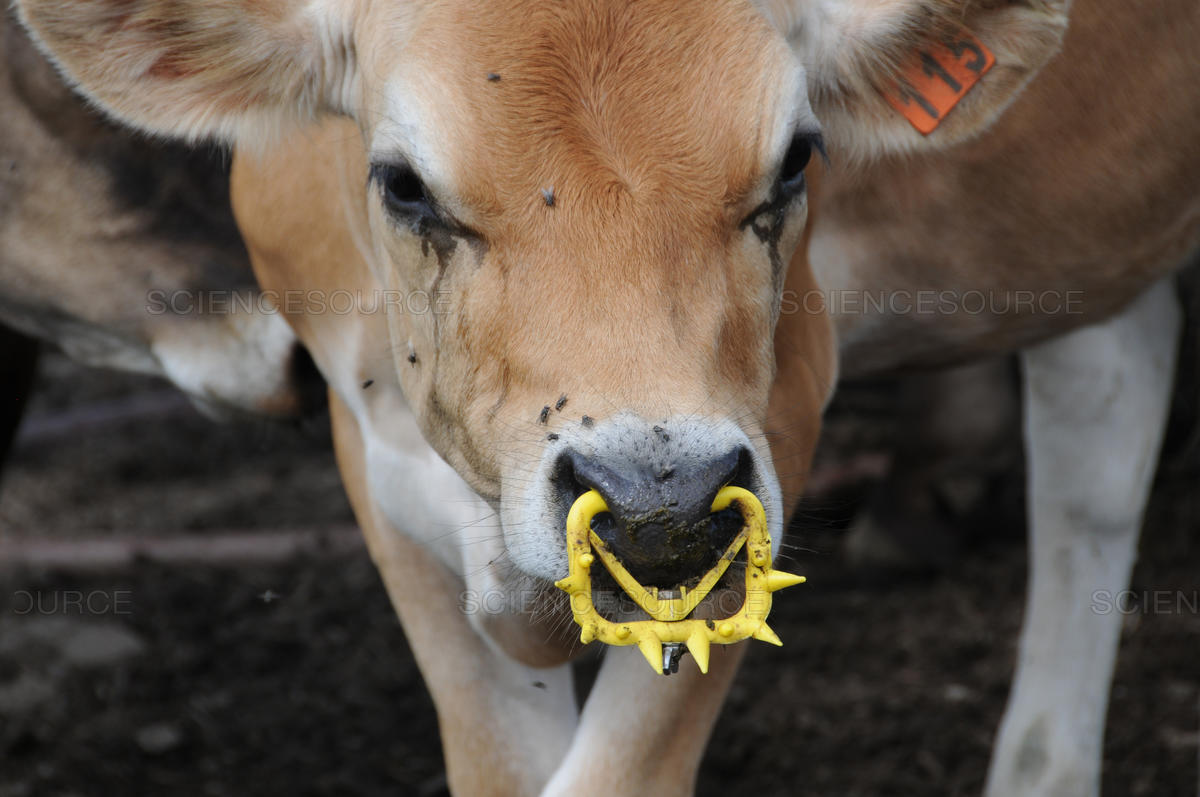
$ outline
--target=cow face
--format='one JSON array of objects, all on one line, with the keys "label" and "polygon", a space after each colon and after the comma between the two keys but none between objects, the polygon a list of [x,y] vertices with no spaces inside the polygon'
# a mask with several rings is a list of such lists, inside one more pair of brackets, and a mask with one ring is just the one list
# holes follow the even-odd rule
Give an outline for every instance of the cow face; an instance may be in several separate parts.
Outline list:
[{"label": "cow face", "polygon": [[433,7],[414,24],[410,45],[399,54],[380,45],[364,74],[388,77],[363,93],[376,104],[362,119],[370,164],[370,213],[380,281],[401,293],[433,296],[429,312],[389,315],[398,371],[427,438],[483,495],[499,503],[510,553],[522,569],[549,578],[564,571],[563,525],[569,504],[585,489],[597,488],[609,503],[611,544],[643,582],[668,587],[697,574],[732,531],[713,525],[708,509],[718,488],[732,482],[761,495],[777,532],[783,519],[762,429],[773,372],[772,339],[787,263],[805,226],[805,167],[820,142],[819,127],[806,101],[802,70],[779,35],[751,7],[738,3],[539,4],[528,10],[492,2],[479,8],[454,3]]},{"label": "cow face", "polygon": [[[499,507],[509,554],[526,573],[551,579],[565,572],[563,524],[568,506],[584,490],[596,488],[610,507],[595,529],[641,583],[670,589],[703,572],[736,529],[736,521],[708,512],[714,494],[729,483],[759,495],[777,548],[785,513],[763,433],[775,370],[774,339],[786,280],[810,284],[800,244],[807,216],[806,164],[825,138],[849,160],[880,151],[956,140],[983,125],[1030,74],[1030,53],[1048,56],[1056,39],[1047,33],[1043,48],[1024,47],[1052,4],[970,11],[953,2],[747,4],[741,0],[686,4],[655,0],[546,3],[518,0],[385,3],[207,2],[23,0],[22,18],[93,97],[125,119],[157,131],[268,146],[278,129],[329,111],[354,117],[362,133],[368,165],[356,190],[366,191],[370,237],[360,246],[381,287],[429,298],[428,312],[388,316],[398,376],[427,439],[479,493]],[[932,38],[951,36],[950,21],[1000,29],[997,77],[969,97],[932,139],[922,139],[880,96],[901,62]],[[827,321],[807,303],[785,326],[794,350],[807,352],[806,390],[787,395],[788,411],[814,425],[834,380]]]}]

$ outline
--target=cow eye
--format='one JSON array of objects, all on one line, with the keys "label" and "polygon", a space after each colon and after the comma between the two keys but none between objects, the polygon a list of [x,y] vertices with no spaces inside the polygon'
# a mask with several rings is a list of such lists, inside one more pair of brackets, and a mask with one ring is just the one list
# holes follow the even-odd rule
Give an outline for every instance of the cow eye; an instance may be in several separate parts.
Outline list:
[{"label": "cow eye", "polygon": [[428,190],[412,168],[405,164],[376,164],[371,167],[371,179],[380,185],[382,191],[384,204],[393,215],[401,217],[435,217]]},{"label": "cow eye", "polygon": [[781,168],[780,179],[783,189],[789,193],[797,193],[804,188],[804,171],[810,160],[814,146],[821,146],[811,135],[798,134],[793,137],[785,154]]}]

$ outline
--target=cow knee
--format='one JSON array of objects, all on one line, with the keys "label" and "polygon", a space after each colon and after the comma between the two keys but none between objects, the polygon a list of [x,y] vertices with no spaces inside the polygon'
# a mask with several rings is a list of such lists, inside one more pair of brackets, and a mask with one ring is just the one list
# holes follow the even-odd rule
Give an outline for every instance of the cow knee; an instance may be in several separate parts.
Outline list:
[{"label": "cow knee", "polygon": [[1058,726],[1045,711],[1029,715],[1028,719],[1005,735],[997,751],[997,765],[984,797],[1093,797],[1099,793],[1099,767],[1095,757],[1082,748],[1070,728]]}]

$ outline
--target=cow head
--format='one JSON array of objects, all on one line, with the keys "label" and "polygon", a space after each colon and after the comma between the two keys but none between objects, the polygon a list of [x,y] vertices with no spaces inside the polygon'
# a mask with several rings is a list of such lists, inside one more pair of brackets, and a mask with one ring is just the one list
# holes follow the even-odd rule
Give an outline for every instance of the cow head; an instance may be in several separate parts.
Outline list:
[{"label": "cow head", "polygon": [[[173,136],[218,138],[249,147],[269,147],[280,130],[328,113],[351,116],[360,128],[368,164],[356,189],[365,192],[371,240],[362,248],[381,287],[432,296],[433,312],[388,317],[399,380],[428,440],[480,494],[499,505],[508,551],[523,572],[550,579],[564,574],[563,520],[572,501],[588,487],[600,491],[611,511],[596,528],[641,582],[669,588],[704,572],[739,524],[708,511],[715,492],[728,483],[748,488],[762,499],[777,548],[786,513],[764,434],[776,366],[774,340],[786,281],[808,278],[801,243],[807,221],[806,165],[825,146],[845,162],[882,151],[950,143],[984,126],[1057,44],[1063,17],[1044,3],[990,5],[958,2],[745,2],[434,0],[383,2],[316,0],[21,0],[22,17],[75,82],[100,104],[134,125]],[[920,137],[881,97],[897,66],[921,46],[962,24],[972,28],[996,53],[998,66],[932,137]],[[816,422],[835,379],[827,318],[806,302],[804,316],[788,319],[787,335],[812,341],[804,386],[788,396],[789,410]]]}]

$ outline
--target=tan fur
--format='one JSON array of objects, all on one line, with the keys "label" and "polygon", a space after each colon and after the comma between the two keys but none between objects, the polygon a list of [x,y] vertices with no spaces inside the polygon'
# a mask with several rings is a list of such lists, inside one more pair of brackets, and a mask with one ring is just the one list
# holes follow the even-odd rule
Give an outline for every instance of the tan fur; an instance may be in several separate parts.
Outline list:
[{"label": "tan fur", "polygon": [[[558,640],[539,641],[527,615],[507,615],[472,626],[452,606],[459,580],[385,521],[368,483],[367,452],[407,403],[427,440],[493,507],[532,477],[547,437],[567,416],[539,423],[539,410],[566,393],[571,418],[632,412],[733,418],[761,447],[765,429],[789,506],[801,496],[823,408],[837,375],[835,320],[847,371],[1006,348],[1103,316],[1194,247],[1194,157],[1174,174],[1175,139],[1195,141],[1190,51],[1195,12],[1166,2],[1178,25],[1142,29],[1149,42],[1123,53],[1100,19],[1146,22],[1111,0],[1091,5],[1055,66],[1019,101],[1020,90],[1059,48],[1065,24],[1065,3],[805,2],[767,9],[807,67],[808,91],[834,155],[834,172],[812,169],[812,208],[795,202],[782,229],[778,255],[791,263],[784,285],[745,218],[768,197],[791,124],[810,123],[805,102],[782,92],[796,72],[784,41],[750,5],[737,2],[428,2],[331,5],[216,3],[94,4],[96,19],[65,0],[23,0],[25,17],[93,97],[148,129],[261,143],[266,130],[331,109],[355,116],[304,130],[255,159],[240,154],[234,177],[235,205],[261,284],[270,290],[427,292],[438,304],[426,313],[291,313],[290,320],[331,383],[341,466],[357,513],[439,703],[452,788],[464,793],[532,793],[550,776],[549,754],[519,750],[494,702],[506,689],[460,660],[501,651],[494,666],[557,666],[573,652]],[[551,786],[578,796],[649,783],[648,793],[686,792],[737,655],[719,675],[664,685],[660,702],[622,677],[602,678]],[[872,326],[807,303],[776,318],[782,287],[796,298],[838,286],[858,288],[882,286],[1085,286],[1094,300],[1088,316],[1013,324],[1011,319],[944,319],[927,326],[894,317]],[[999,64],[931,137],[922,139],[877,96],[905,54],[953,25],[966,24],[997,53]],[[471,233],[423,240],[386,216],[377,187],[364,189],[370,159],[413,160],[438,202]],[[663,752],[660,734],[681,716],[693,716],[697,736]],[[920,159],[851,171],[845,165],[896,151],[927,151]],[[1017,104],[994,131],[944,153],[934,152],[977,135],[1014,99]],[[1126,174],[1153,199],[1143,212],[1130,200]],[[1112,75],[1118,55],[1150,66]],[[1134,153],[1147,153],[1134,173],[1116,168]],[[1155,139],[1159,121],[1170,124],[1171,148]],[[627,763],[630,771],[598,768],[607,761]]]},{"label": "tan fur", "polygon": [[[974,135],[1001,114],[1035,74],[1057,53],[1067,26],[1068,0],[1027,0],[991,2],[949,0],[758,0],[758,4],[785,34],[809,69],[808,80],[810,99],[825,130],[833,154],[839,162],[864,162],[886,152],[911,152],[948,146]],[[981,39],[997,58],[986,79],[972,89],[929,137],[921,136],[883,100],[883,94],[893,92],[897,71],[911,59],[913,51],[947,39],[963,28]]]},{"label": "tan fur", "polygon": [[[170,379],[207,411],[295,414],[304,406],[292,369],[296,338],[280,318],[254,311],[253,275],[224,201],[224,182],[201,167],[203,159],[144,141],[142,135],[110,125],[60,82],[52,69],[9,13],[0,14],[0,321],[54,344],[74,358],[91,365],[137,371]],[[235,289],[251,308],[235,314],[200,312],[201,292],[229,302]]]},{"label": "tan fur", "polygon": [[[409,53],[431,82],[437,75],[448,150],[455,153],[453,181],[457,201],[471,209],[472,225],[482,240],[482,256],[462,245],[435,285],[452,297],[441,317],[395,317],[394,341],[410,339],[436,373],[430,379],[399,362],[407,394],[423,418],[428,439],[485,495],[497,495],[501,469],[488,453],[513,446],[513,429],[541,432],[531,424],[544,404],[566,393],[574,414],[603,418],[616,407],[647,413],[733,411],[761,419],[771,376],[769,274],[743,258],[741,219],[761,199],[762,153],[757,131],[771,120],[761,103],[780,57],[779,44],[750,8],[711,3],[699,8],[662,4],[539,5],[526,12],[497,3],[467,10],[448,3],[431,7]],[[411,267],[395,277],[402,292],[436,287]],[[638,340],[581,331],[637,327]],[[412,245],[402,241],[386,254],[395,263],[411,257]],[[697,38],[712,30],[726,31],[724,44]],[[696,102],[696,91],[730,99],[710,104]],[[540,191],[553,185],[556,205],[547,209]],[[449,35],[471,42],[467,47],[450,47]],[[494,85],[483,80],[490,70],[503,76]],[[437,271],[432,252],[425,270]]]},{"label": "tan fur", "polygon": [[[804,491],[821,428],[819,412],[813,412],[814,407],[823,408],[832,394],[838,375],[836,342],[832,320],[826,314],[821,292],[808,261],[808,248],[812,227],[811,222],[790,264],[785,291],[789,297],[807,297],[813,300],[806,304],[801,298],[795,312],[786,312],[781,315],[774,339],[777,374],[771,389],[766,431],[788,514],[794,512]],[[821,215],[816,199],[820,197],[824,171],[818,163],[808,169],[810,200],[809,219]]]},{"label": "tan fur", "polygon": [[[749,247],[737,239],[739,221],[761,197],[761,146],[734,121],[758,118],[763,86],[721,88],[720,58],[741,64],[732,74],[752,74],[770,32],[752,17],[740,18],[758,42],[737,41],[668,86],[658,78],[682,52],[662,52],[663,63],[638,86],[622,74],[586,88],[602,96],[611,91],[651,94],[651,116],[599,119],[575,102],[581,87],[563,85],[581,65],[530,61],[524,36],[540,30],[523,15],[497,30],[498,19],[478,20],[493,47],[469,47],[472,57],[436,60],[449,47],[433,35],[422,38],[451,110],[467,106],[456,97],[475,96],[471,115],[445,127],[464,137],[454,186],[488,243],[483,253],[461,243],[447,266],[412,244],[361,248],[388,225],[359,189],[367,165],[359,137],[348,123],[327,123],[263,157],[239,156],[233,172],[235,207],[264,290],[425,289],[450,288],[452,304],[443,316],[360,317],[302,314],[291,319],[335,389],[356,401],[376,401],[400,379],[432,442],[478,490],[497,493],[501,469],[532,455],[548,429],[536,423],[540,407],[566,393],[572,416],[604,417],[614,410],[732,412],[756,432],[764,418],[771,375],[769,273],[758,241]],[[712,674],[654,686],[655,715],[672,727],[694,713],[694,730],[669,748],[629,734],[627,750],[612,737],[574,765],[580,794],[617,788],[610,779],[620,774],[626,792],[653,784],[657,794],[690,794],[697,762],[740,654],[715,653]],[[381,561],[381,570],[417,649],[426,653],[455,793],[532,793],[506,764],[487,762],[516,755],[501,748],[481,749],[473,734],[508,735],[506,717],[487,715],[487,696],[463,691],[460,680],[437,671],[459,644],[426,628],[423,608],[439,600],[435,591],[413,594],[417,576]],[[786,321],[812,358],[789,401],[803,419],[780,432],[806,447],[784,459],[792,495],[798,496],[833,376],[832,340],[826,318],[794,316]],[[571,654],[522,616],[489,625],[489,635],[511,658],[545,666]],[[366,496],[353,500],[373,549],[402,543],[395,535],[374,531]],[[696,107],[687,85],[745,98],[742,106]],[[693,128],[707,131],[708,139],[689,160],[674,156]],[[619,16],[595,20],[600,35],[620,38]],[[705,49],[667,29],[661,35],[690,54]],[[790,270],[794,283],[812,283],[802,257]],[[343,462],[343,473],[353,499],[361,476]],[[556,187],[556,207],[547,209],[539,192],[549,183]],[[547,105],[546,86],[562,85],[557,104]],[[409,339],[421,361],[417,368],[405,362]],[[667,125],[661,139],[632,134]],[[397,272],[387,261],[427,263]],[[481,79],[493,69],[503,76],[496,87]],[[599,105],[644,113],[642,104]],[[598,705],[629,693],[627,683]],[[525,64],[548,70],[526,77]],[[733,22],[715,18],[701,28]]]},{"label": "tan fur", "polygon": [[[335,393],[330,400],[338,464],[358,520],[437,707],[446,758],[448,786],[455,795],[537,795],[571,742],[570,727],[555,736],[553,729],[524,729],[524,718],[505,707],[503,689],[495,674],[497,654],[467,623],[457,607],[461,583],[419,545],[381,519],[365,489],[363,441],[352,413]],[[579,762],[569,770],[575,782],[570,792],[577,796],[646,793],[671,796],[692,794],[695,784],[695,767],[745,649],[715,650],[710,673],[706,677],[694,670],[683,671],[668,683],[653,683],[644,697],[633,680],[646,681],[643,662],[636,662],[640,677],[611,685],[596,685],[610,696],[589,710],[613,715],[599,721],[606,727],[638,714],[646,697],[655,707],[643,721],[605,739],[605,744],[574,751]],[[544,698],[542,688],[527,685],[530,701]],[[545,745],[546,730],[556,745]]]},{"label": "tan fur", "polygon": [[54,55],[69,81],[86,87],[93,99],[131,124],[190,139],[213,137],[248,142],[275,137],[280,131],[345,105],[344,87],[353,83],[348,56],[349,32],[340,19],[348,4],[314,2],[307,5],[283,0],[209,0],[191,5],[186,14],[171,0],[90,3],[85,11],[73,3],[18,3],[21,20]]},{"label": "tan fur", "polygon": [[[947,291],[956,297],[977,290],[1011,312],[841,313],[837,319],[844,371],[857,375],[906,365],[954,362],[985,354],[1010,351],[1114,313],[1160,275],[1182,266],[1200,243],[1200,135],[1200,96],[1188,88],[1200,81],[1200,61],[1190,56],[1190,43],[1200,36],[1200,15],[1195,4],[1174,0],[1149,7],[1117,3],[1078,3],[1073,7],[1071,31],[1062,52],[995,126],[977,141],[935,154],[885,159],[859,170],[837,162],[825,184],[811,253],[823,288],[833,293],[889,295],[927,290]],[[1015,312],[1018,291],[1033,292],[1073,303],[1071,313]]]},{"label": "tan fur", "polygon": [[[416,657],[436,705],[446,756],[448,785],[455,795],[535,795],[570,741],[564,734],[558,741],[562,750],[530,749],[531,739],[522,738],[522,733],[505,733],[503,728],[519,729],[518,718],[504,715],[490,693],[494,674],[488,671],[496,654],[470,626],[457,608],[461,582],[417,543],[389,526],[376,509],[365,487],[363,440],[354,417],[337,394],[331,392],[330,405],[338,464],[355,514]],[[528,687],[531,699],[537,696],[536,687]]]}]

